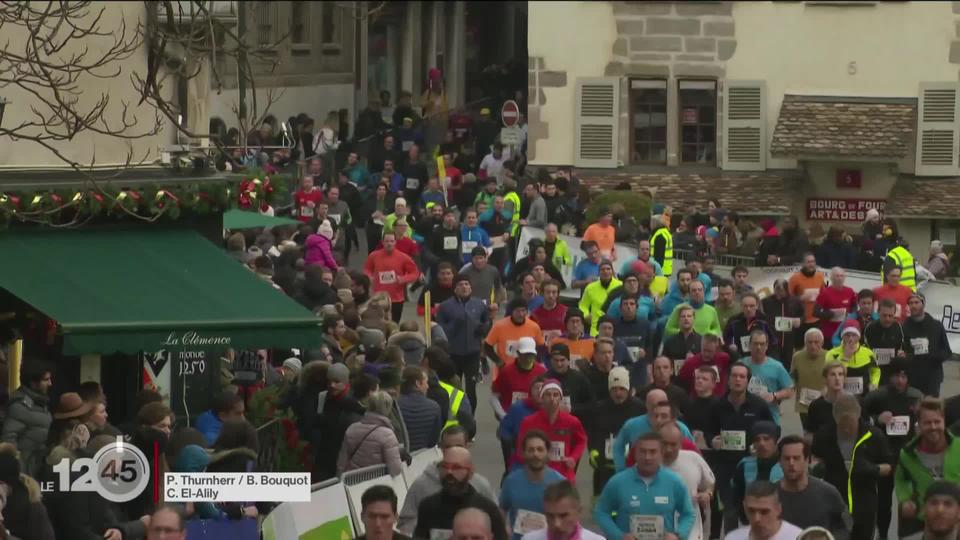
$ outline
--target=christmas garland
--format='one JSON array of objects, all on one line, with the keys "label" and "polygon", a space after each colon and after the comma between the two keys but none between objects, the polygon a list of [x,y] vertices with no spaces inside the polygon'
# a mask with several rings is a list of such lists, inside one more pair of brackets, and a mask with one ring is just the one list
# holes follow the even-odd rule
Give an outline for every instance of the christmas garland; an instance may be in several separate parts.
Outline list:
[{"label": "christmas garland", "polygon": [[0,225],[6,225],[13,221],[37,223],[59,226],[85,223],[95,219],[111,219],[176,220],[184,216],[204,216],[236,208],[254,211],[265,211],[271,206],[286,204],[289,200],[289,176],[276,174],[270,175],[255,170],[241,176],[205,182],[142,186],[136,188],[118,187],[107,184],[95,189],[40,189],[33,191],[0,191]]},{"label": "christmas garland", "polygon": [[274,472],[299,472],[310,471],[313,466],[313,451],[309,444],[300,437],[293,413],[289,410],[277,410],[283,390],[280,386],[268,386],[254,393],[248,405],[247,419],[258,429],[261,446],[259,450],[262,456],[268,456]]}]

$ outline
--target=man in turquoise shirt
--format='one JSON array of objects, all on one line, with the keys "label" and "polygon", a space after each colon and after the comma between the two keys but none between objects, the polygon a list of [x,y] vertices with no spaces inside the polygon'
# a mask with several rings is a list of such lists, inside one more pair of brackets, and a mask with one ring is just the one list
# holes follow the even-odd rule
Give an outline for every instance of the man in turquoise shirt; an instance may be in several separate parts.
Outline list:
[{"label": "man in turquoise shirt", "polygon": [[679,475],[662,466],[662,443],[660,435],[653,431],[640,437],[635,446],[636,467],[619,472],[607,482],[594,508],[594,518],[608,539],[621,539],[628,534],[632,534],[634,538],[649,537],[661,538],[665,540],[679,540],[689,538],[694,522],[694,510],[688,490]]},{"label": "man in turquoise shirt", "polygon": [[[616,471],[623,471],[626,467],[625,451],[645,434],[650,432],[671,420],[670,418],[653,418],[657,403],[668,401],[668,396],[662,389],[651,389],[645,397],[645,403],[647,414],[632,418],[625,423],[612,444],[613,458]],[[677,419],[676,423],[685,437],[690,440],[694,438],[688,427],[682,422]]]},{"label": "man in turquoise shirt", "polygon": [[739,361],[749,368],[751,376],[748,386],[748,392],[759,397],[768,403],[774,421],[779,427],[780,423],[779,403],[785,400],[794,396],[794,381],[780,362],[767,356],[768,343],[768,337],[763,330],[756,329],[750,333],[750,356]]}]

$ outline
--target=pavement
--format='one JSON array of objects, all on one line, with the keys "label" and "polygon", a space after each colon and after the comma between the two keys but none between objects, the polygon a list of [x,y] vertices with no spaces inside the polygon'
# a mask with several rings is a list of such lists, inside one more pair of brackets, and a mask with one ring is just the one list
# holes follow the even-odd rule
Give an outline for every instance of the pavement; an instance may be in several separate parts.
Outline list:
[{"label": "pavement", "polygon": [[[501,447],[496,435],[498,423],[489,404],[491,380],[490,376],[486,376],[482,384],[478,385],[478,402],[476,417],[478,427],[477,435],[470,448],[473,458],[476,472],[487,478],[492,485],[498,485],[504,470]],[[577,487],[584,505],[582,519],[584,526],[595,531],[599,532],[592,518],[592,470],[587,459],[582,459],[577,472]],[[781,426],[783,435],[803,433],[799,416],[795,411],[795,403],[793,399],[781,404]],[[941,389],[941,397],[948,397],[960,394],[960,362],[948,362],[945,366],[945,380]],[[355,252],[350,255],[350,268],[362,268],[366,253],[365,249],[359,253]],[[403,320],[417,319],[415,301],[409,301],[404,305]],[[896,512],[894,513],[890,538],[897,538]]]}]

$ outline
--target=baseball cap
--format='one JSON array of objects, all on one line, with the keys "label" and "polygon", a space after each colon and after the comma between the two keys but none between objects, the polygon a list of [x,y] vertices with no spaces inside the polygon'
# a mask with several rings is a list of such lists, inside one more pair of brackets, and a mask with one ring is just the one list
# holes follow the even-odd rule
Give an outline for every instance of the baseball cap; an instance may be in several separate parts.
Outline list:
[{"label": "baseball cap", "polygon": [[618,387],[630,390],[630,379],[628,370],[625,367],[619,366],[613,368],[608,375],[608,388],[611,389]]},{"label": "baseball cap", "polygon": [[537,354],[535,339],[528,337],[521,337],[518,341],[518,354]]},{"label": "baseball cap", "polygon": [[550,355],[561,355],[569,359],[570,357],[570,352],[569,348],[566,344],[560,343],[554,343],[550,348]]}]

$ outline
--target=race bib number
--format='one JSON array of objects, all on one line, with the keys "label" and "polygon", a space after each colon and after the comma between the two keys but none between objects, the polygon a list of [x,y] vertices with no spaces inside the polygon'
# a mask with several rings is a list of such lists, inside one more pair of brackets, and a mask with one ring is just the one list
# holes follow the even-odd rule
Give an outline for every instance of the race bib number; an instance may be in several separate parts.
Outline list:
[{"label": "race bib number", "polygon": [[901,318],[902,310],[903,309],[901,305],[897,303],[896,307],[895,316],[898,320],[899,319]]},{"label": "race bib number", "polygon": [[458,242],[458,237],[448,236],[443,238],[443,250],[456,250]]},{"label": "race bib number", "polygon": [[787,317],[775,317],[775,330],[779,332],[784,332],[791,331],[793,327],[792,319]]},{"label": "race bib number", "polygon": [[820,291],[819,289],[812,288],[804,290],[801,297],[802,301],[807,302],[814,302],[818,296]]},{"label": "race bib number", "polygon": [[895,355],[895,349],[885,348],[881,349],[874,349],[878,365],[882,366],[890,364],[890,363]]},{"label": "race bib number", "polygon": [[628,352],[631,358],[632,362],[637,362],[640,358],[640,347],[627,347]]},{"label": "race bib number", "polygon": [[890,422],[886,426],[886,434],[890,436],[905,436],[909,433],[910,425],[910,416],[893,416]]},{"label": "race bib number", "polygon": [[302,206],[300,211],[300,215],[303,217],[313,217],[314,215],[314,209],[308,206]]},{"label": "race bib number", "polygon": [[605,446],[604,455],[607,460],[613,460],[613,452],[612,452],[614,440],[614,436],[612,435],[605,440]]},{"label": "race bib number", "polygon": [[502,236],[498,236],[491,238],[491,245],[493,249],[499,249],[505,247],[506,243]]},{"label": "race bib number", "polygon": [[768,392],[768,387],[760,377],[752,376],[748,384],[748,392],[755,395],[760,395],[764,393]]},{"label": "race bib number", "polygon": [[718,298],[718,287],[711,287],[710,291],[710,298],[714,299]]},{"label": "race bib number", "polygon": [[512,357],[516,357],[518,350],[518,341],[516,340],[506,341],[505,347],[506,355]]},{"label": "race bib number", "polygon": [[929,353],[929,339],[924,337],[919,338],[912,338],[910,342],[914,355],[925,355]]},{"label": "race bib number", "polygon": [[462,241],[462,252],[468,254],[472,252],[473,248],[477,247],[478,242],[474,241]]},{"label": "race bib number", "polygon": [[407,141],[403,141],[401,147],[404,152],[408,152],[411,147],[413,146],[414,142],[414,141],[409,140]]},{"label": "race bib number", "polygon": [[561,337],[562,333],[560,330],[547,330],[542,332],[544,337],[545,343],[549,346],[554,339]]},{"label": "race bib number", "polygon": [[568,412],[572,410],[572,404],[571,399],[569,396],[565,396],[562,398],[562,402]]},{"label": "race bib number", "polygon": [[741,351],[746,352],[750,350],[750,335],[740,336],[740,345]]},{"label": "race bib number", "polygon": [[396,276],[395,271],[389,271],[379,272],[379,280],[381,284],[392,284],[396,282]]},{"label": "race bib number", "polygon": [[546,515],[522,509],[517,511],[516,517],[513,526],[513,532],[523,535],[538,530],[547,528]]},{"label": "race bib number", "polygon": [[328,216],[335,224],[340,225],[342,217],[340,214],[329,214]]},{"label": "race bib number", "polygon": [[429,540],[450,540],[453,535],[453,531],[445,529],[430,529],[430,536]]},{"label": "race bib number", "polygon": [[678,360],[674,360],[674,374],[675,376],[679,376],[679,374],[686,360],[687,359],[676,359]]},{"label": "race bib number", "polygon": [[418,188],[420,184],[420,183],[419,179],[415,178],[407,178],[406,181],[406,188],[409,189],[414,190]]},{"label": "race bib number", "polygon": [[801,388],[800,390],[799,403],[803,405],[808,406],[815,400],[821,396],[821,391],[815,390],[808,388]]},{"label": "race bib number", "polygon": [[741,451],[746,450],[746,432],[739,430],[722,430],[720,434],[722,449],[727,450]]},{"label": "race bib number", "polygon": [[512,394],[511,403],[515,403],[519,401],[525,400],[530,395],[526,392],[513,392]]},{"label": "race bib number", "polygon": [[839,308],[837,309],[830,309],[831,315],[831,322],[843,322],[846,317],[846,309]]},{"label": "race bib number", "polygon": [[854,395],[858,395],[862,393],[864,388],[864,382],[863,377],[848,377],[844,383],[844,391]]},{"label": "race bib number", "polygon": [[561,441],[551,441],[548,454],[548,459],[551,461],[561,461],[565,456],[565,443]]},{"label": "race bib number", "polygon": [[630,515],[630,529],[631,533],[636,540],[661,540],[664,535],[664,521],[663,516],[658,515],[654,516],[648,515]]}]

